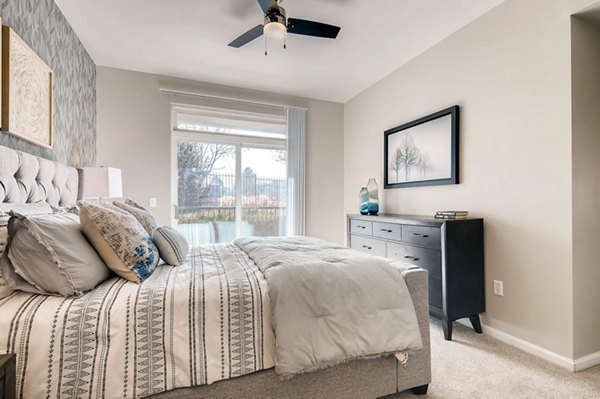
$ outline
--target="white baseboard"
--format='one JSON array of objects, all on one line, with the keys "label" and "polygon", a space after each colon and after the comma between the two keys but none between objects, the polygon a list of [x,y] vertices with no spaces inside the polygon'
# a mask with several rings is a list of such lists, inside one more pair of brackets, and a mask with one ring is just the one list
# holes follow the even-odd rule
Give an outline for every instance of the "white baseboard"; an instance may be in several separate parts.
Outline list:
[{"label": "white baseboard", "polygon": [[574,360],[574,371],[580,371],[600,364],[600,352],[596,352],[579,358]]},{"label": "white baseboard", "polygon": [[[571,371],[579,371],[600,364],[600,352],[585,356],[581,358],[574,360],[546,349],[527,341],[506,333],[494,328],[482,324],[483,333],[526,352]],[[468,319],[463,319],[456,321],[466,326],[472,327]]]}]

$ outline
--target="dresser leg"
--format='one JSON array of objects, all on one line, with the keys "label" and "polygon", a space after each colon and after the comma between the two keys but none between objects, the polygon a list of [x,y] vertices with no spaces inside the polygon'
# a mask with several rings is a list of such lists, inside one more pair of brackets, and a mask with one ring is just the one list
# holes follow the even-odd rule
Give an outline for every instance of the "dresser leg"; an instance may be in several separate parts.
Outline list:
[{"label": "dresser leg", "polygon": [[423,395],[427,394],[428,388],[428,384],[420,386],[413,388],[411,388],[412,393],[415,395]]},{"label": "dresser leg", "polygon": [[445,340],[449,341],[452,340],[452,330],[453,322],[445,318],[442,318],[442,323],[444,335]]},{"label": "dresser leg", "polygon": [[482,333],[482,329],[480,319],[479,314],[477,314],[470,317],[469,318],[473,327],[475,331],[476,332],[480,334]]}]

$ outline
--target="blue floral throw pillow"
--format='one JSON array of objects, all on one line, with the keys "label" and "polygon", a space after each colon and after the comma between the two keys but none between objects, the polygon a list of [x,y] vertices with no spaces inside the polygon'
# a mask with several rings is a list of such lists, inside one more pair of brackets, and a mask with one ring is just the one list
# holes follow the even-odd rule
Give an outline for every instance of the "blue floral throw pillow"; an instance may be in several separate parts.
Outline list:
[{"label": "blue floral throw pillow", "polygon": [[136,283],[140,283],[147,279],[153,272],[159,260],[158,250],[153,240],[134,216],[112,205],[79,201],[78,205],[80,209],[81,229],[108,267],[120,276]]}]

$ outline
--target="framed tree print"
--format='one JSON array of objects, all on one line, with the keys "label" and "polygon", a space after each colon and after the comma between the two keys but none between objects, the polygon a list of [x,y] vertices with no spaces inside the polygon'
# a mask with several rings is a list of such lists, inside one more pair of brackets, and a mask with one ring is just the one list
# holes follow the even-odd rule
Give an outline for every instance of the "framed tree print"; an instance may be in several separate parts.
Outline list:
[{"label": "framed tree print", "polygon": [[384,188],[390,188],[450,184],[458,184],[458,166],[459,106],[454,106],[388,130],[384,132]]}]

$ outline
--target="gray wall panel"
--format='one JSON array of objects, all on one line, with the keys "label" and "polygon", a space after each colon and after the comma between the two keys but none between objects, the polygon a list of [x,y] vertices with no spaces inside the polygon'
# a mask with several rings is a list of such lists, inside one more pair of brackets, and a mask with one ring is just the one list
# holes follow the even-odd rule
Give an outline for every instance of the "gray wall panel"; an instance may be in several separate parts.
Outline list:
[{"label": "gray wall panel", "polygon": [[53,0],[0,0],[0,14],[4,24],[14,29],[28,44],[54,70],[54,112],[53,116],[54,146],[51,150],[29,143],[4,132],[0,132],[0,144],[12,148],[74,166],[86,166],[95,164],[96,156],[96,66],[67,21]]}]

